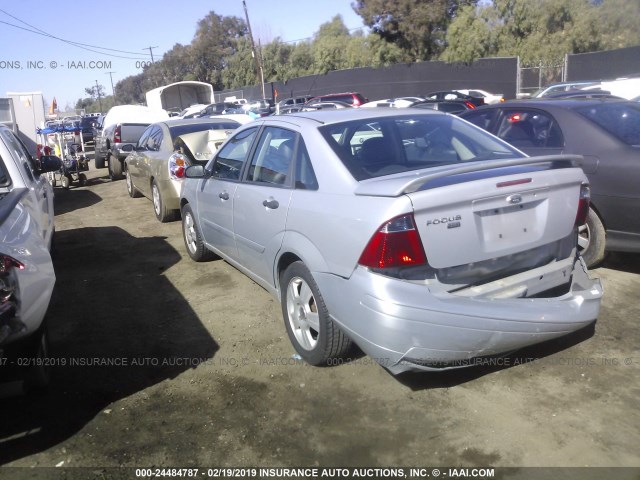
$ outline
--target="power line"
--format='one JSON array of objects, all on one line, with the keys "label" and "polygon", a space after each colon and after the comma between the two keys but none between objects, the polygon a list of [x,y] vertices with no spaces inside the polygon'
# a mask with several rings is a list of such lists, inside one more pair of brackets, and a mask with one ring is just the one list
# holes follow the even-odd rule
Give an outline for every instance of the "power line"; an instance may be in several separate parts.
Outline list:
[{"label": "power line", "polygon": [[136,57],[129,57],[111,54],[104,52],[93,50],[90,48],[96,48],[102,50],[106,50],[121,53],[126,53],[136,55],[141,55],[137,52],[133,52],[120,50],[72,41],[61,38],[47,32],[20,19],[14,16],[2,9],[0,9],[1,12],[32,28],[31,29],[0,20],[0,23],[36,34],[48,37],[77,47],[91,52],[112,57],[139,60],[143,60],[146,58]]}]

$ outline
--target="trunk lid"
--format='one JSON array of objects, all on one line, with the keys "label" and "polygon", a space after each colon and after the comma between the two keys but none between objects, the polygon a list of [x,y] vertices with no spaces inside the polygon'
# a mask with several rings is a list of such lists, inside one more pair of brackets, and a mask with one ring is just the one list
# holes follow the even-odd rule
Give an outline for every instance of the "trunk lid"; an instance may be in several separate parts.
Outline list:
[{"label": "trunk lid", "polygon": [[[570,235],[574,227],[579,201],[581,184],[587,180],[582,171],[571,164],[575,157],[555,156],[494,162],[499,168],[488,168],[486,162],[427,173],[418,178],[407,179],[404,187],[398,185],[398,178],[390,179],[389,192],[403,193],[409,197],[413,205],[415,222],[427,257],[428,264],[437,269],[472,264],[515,254],[559,241]],[[383,179],[377,179],[376,191],[379,196],[384,192]],[[360,195],[373,187],[361,188]]]}]

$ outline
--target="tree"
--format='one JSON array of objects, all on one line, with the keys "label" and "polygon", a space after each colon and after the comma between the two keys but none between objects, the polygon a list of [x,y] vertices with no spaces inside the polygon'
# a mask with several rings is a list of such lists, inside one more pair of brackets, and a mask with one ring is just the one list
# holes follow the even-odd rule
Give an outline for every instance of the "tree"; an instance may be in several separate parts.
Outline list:
[{"label": "tree", "polygon": [[145,91],[143,88],[143,83],[145,76],[144,72],[139,74],[127,77],[116,83],[115,90],[117,94],[118,103],[126,105],[143,103],[145,100]]},{"label": "tree", "polygon": [[640,15],[640,3],[635,0],[604,0],[598,3],[591,0],[495,0],[492,4],[476,7],[465,7],[451,24],[447,36],[448,46],[441,56],[442,60],[469,62],[481,57],[494,56],[519,56],[523,65],[561,64],[566,53],[583,53],[640,44],[640,32],[632,25]]},{"label": "tree", "polygon": [[105,88],[103,85],[97,84],[95,85],[90,87],[86,87],[84,92],[91,96],[92,99],[102,98],[105,97]]},{"label": "tree", "polygon": [[312,46],[312,53],[314,60],[313,73],[317,73],[324,74],[330,71],[343,69],[348,67],[346,60],[345,47],[350,42],[350,37],[349,32],[340,15],[336,15],[332,20],[321,25],[318,32],[315,36]]},{"label": "tree", "polygon": [[238,44],[236,40],[248,34],[248,30],[244,21],[237,17],[221,16],[212,11],[208,15],[199,21],[194,38],[190,46],[190,62],[195,80],[211,83],[215,89],[222,89],[223,85],[222,78],[222,73],[226,66],[227,61],[237,50]]},{"label": "tree", "polygon": [[408,52],[413,61],[431,60],[443,51],[446,45],[445,37],[448,26],[455,17],[460,9],[469,5],[477,5],[477,0],[359,0],[352,3],[352,7],[356,13],[362,17],[365,25],[371,28],[373,32],[385,40]]}]

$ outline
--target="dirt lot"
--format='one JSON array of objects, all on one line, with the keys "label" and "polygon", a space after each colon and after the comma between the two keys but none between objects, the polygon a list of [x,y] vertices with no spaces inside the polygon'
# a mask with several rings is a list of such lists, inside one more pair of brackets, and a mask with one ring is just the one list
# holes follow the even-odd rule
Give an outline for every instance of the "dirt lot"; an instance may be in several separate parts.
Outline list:
[{"label": "dirt lot", "polygon": [[294,359],[277,300],[222,260],[198,265],[186,256],[179,222],[160,224],[155,220],[150,200],[128,198],[124,182],[108,182],[105,171],[90,170],[88,187],[56,190],[57,226],[55,267],[59,277],[48,317],[54,358],[53,382],[46,395],[12,396],[13,383],[0,386],[0,464],[15,466],[178,466],[494,466],[640,466],[640,411],[640,350],[640,256],[616,255],[594,273],[604,279],[605,297],[595,329],[506,358],[504,367],[478,368],[442,374],[411,374],[395,378],[366,357],[358,356],[349,364],[328,368],[312,368]]}]

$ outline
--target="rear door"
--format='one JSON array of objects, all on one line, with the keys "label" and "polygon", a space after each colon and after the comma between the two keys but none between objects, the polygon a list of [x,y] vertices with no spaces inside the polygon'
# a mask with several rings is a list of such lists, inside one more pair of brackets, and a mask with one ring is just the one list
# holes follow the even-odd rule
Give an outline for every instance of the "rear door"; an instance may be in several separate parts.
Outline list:
[{"label": "rear door", "polygon": [[145,161],[147,140],[154,126],[150,126],[144,131],[137,144],[134,151],[128,155],[126,159],[127,169],[135,187],[143,193],[146,194],[148,189],[145,190],[143,186],[143,180],[142,173],[143,165]]},{"label": "rear door", "polygon": [[262,130],[254,153],[245,174],[245,181],[237,186],[234,196],[233,219],[234,232],[240,263],[261,279],[270,285],[274,285],[273,270],[275,256],[280,248],[285,229],[287,214],[293,188],[292,175],[298,135],[293,131],[278,127],[268,126]]}]

